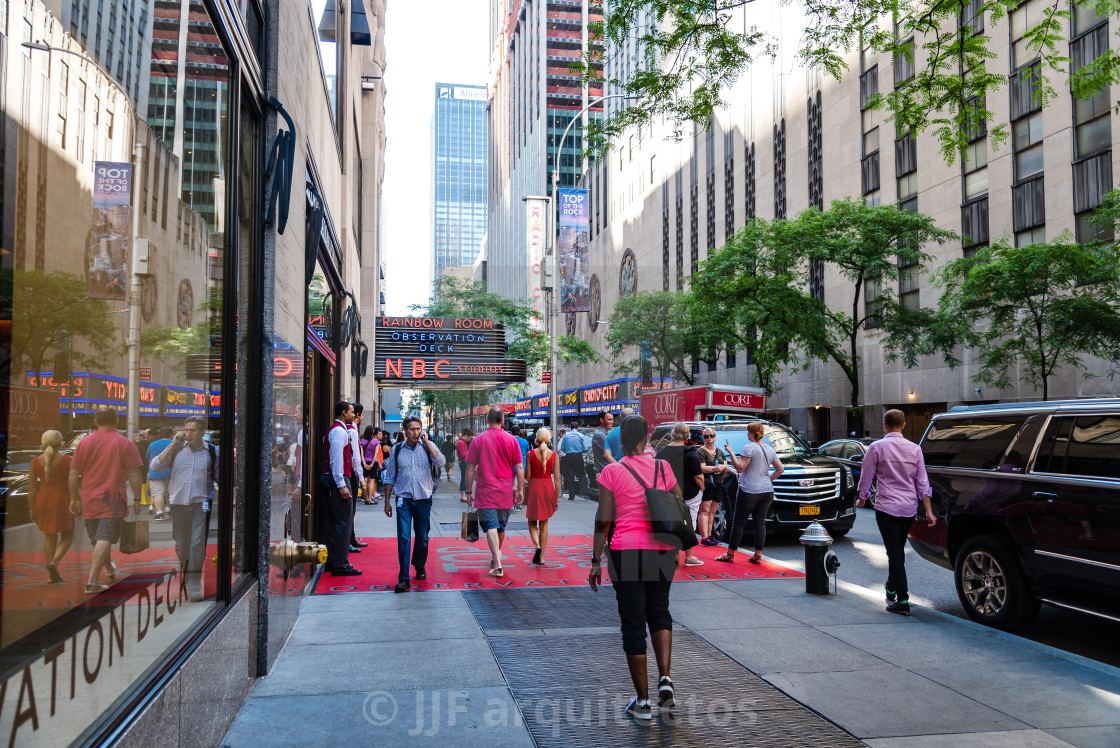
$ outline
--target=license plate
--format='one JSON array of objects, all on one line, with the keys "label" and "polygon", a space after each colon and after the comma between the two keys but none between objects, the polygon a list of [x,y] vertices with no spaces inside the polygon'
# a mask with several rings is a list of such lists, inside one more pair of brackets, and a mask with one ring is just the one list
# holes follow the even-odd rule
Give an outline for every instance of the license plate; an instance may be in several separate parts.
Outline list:
[{"label": "license plate", "polygon": [[800,507],[799,511],[800,515],[804,516],[809,515],[820,515],[820,507],[814,505],[812,506],[804,506]]}]

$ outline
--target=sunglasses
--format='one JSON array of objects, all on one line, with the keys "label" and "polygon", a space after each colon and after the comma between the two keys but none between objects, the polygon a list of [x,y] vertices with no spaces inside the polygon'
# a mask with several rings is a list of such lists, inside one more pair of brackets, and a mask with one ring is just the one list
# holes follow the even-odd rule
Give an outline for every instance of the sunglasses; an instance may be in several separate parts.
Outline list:
[{"label": "sunglasses", "polygon": [[702,438],[709,439],[713,439],[717,436],[714,434],[706,434],[702,436],[704,437]]}]

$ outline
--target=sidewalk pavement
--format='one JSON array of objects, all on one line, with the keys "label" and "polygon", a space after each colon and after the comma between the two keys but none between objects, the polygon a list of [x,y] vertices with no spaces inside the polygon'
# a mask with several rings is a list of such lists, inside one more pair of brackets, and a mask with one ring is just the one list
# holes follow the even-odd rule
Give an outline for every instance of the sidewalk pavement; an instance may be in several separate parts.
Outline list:
[{"label": "sidewalk pavement", "polygon": [[[757,746],[866,744],[875,748],[1120,746],[1120,670],[919,606],[909,618],[885,613],[882,592],[841,583],[838,595],[808,596],[802,579],[674,582],[671,607],[675,623],[673,674],[680,702],[676,719],[654,717],[652,726],[634,724],[622,711],[631,693],[610,586],[595,594],[586,588],[312,595],[303,601],[299,620],[269,675],[257,681],[222,746],[338,744],[538,746],[549,745],[709,745],[724,737]],[[563,499],[551,524],[553,534],[591,534],[596,503]],[[455,485],[444,482],[433,507],[433,534],[458,535],[438,522],[457,523],[461,507]],[[358,537],[395,535],[395,520],[386,519],[381,506],[358,505]],[[503,611],[517,610],[518,629],[503,624]],[[656,693],[656,669],[650,656],[651,692]],[[524,512],[515,512],[510,522],[524,521]]]}]

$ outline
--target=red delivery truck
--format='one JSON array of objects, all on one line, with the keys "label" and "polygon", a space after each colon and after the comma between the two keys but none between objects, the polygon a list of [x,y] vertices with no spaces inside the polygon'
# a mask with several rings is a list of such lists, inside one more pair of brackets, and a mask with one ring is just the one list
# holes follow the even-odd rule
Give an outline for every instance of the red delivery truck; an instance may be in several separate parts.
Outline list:
[{"label": "red delivery truck", "polygon": [[739,417],[759,416],[764,410],[764,390],[760,388],[715,384],[703,384],[658,391],[652,391],[642,395],[640,403],[640,413],[648,422],[650,429],[665,422],[711,420],[720,415]]}]

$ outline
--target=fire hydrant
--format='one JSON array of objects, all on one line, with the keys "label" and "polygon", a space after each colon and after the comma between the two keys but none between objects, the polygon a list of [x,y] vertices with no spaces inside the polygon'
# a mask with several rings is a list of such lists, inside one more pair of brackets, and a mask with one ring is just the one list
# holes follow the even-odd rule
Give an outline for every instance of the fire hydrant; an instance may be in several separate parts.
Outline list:
[{"label": "fire hydrant", "polygon": [[829,595],[829,580],[836,572],[840,565],[839,559],[829,548],[834,542],[826,528],[818,522],[813,522],[803,532],[799,539],[805,547],[806,592],[810,594]]}]

